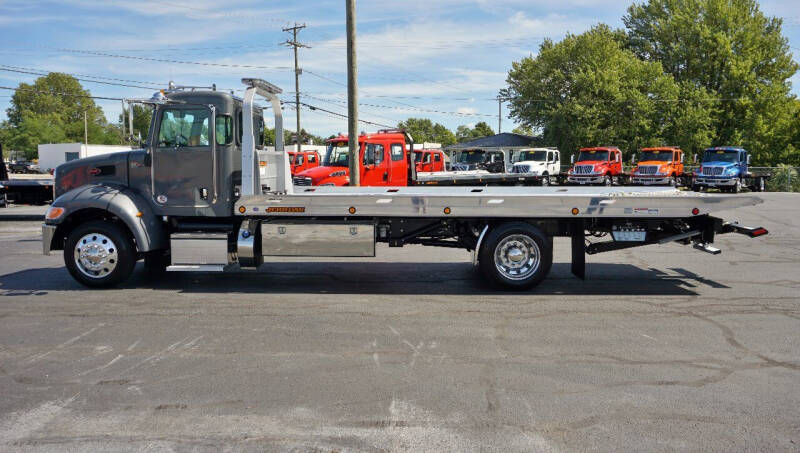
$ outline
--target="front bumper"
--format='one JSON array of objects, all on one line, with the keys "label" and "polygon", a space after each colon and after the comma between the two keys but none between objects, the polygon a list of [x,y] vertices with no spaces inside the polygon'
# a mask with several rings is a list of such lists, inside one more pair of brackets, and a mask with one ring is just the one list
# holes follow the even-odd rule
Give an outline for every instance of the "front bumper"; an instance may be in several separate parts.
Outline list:
[{"label": "front bumper", "polygon": [[42,226],[42,240],[43,254],[49,256],[51,251],[52,241],[57,229],[57,226],[44,224]]},{"label": "front bumper", "polygon": [[738,178],[734,177],[726,177],[722,178],[708,177],[699,176],[694,179],[694,183],[698,185],[702,185],[711,187],[724,186],[734,186],[737,184]]},{"label": "front bumper", "polygon": [[571,183],[584,184],[602,184],[604,181],[605,175],[583,176],[579,176],[571,175],[567,177],[567,181]]},{"label": "front bumper", "polygon": [[655,185],[670,184],[671,178],[667,176],[668,177],[654,176],[633,176],[632,181],[633,184],[651,185]]}]

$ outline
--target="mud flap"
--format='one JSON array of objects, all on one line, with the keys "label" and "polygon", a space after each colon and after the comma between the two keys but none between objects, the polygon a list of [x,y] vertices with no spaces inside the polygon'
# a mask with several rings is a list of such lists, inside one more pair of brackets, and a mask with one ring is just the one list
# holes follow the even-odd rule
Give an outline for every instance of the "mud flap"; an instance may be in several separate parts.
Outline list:
[{"label": "mud flap", "polygon": [[570,223],[571,248],[572,254],[571,272],[580,279],[585,280],[585,228],[583,219],[576,219]]}]

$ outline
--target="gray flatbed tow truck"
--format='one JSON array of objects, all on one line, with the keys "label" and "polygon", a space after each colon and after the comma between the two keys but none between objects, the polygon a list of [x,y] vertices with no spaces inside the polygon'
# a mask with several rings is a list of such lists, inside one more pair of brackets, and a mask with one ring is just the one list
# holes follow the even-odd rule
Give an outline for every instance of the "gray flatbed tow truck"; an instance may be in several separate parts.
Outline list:
[{"label": "gray flatbed tow truck", "polygon": [[[143,259],[147,270],[157,275],[166,270],[207,268],[177,259],[180,247],[189,244],[203,251],[218,250],[219,270],[253,269],[262,265],[264,256],[374,257],[378,241],[397,248],[408,244],[460,248],[473,251],[473,260],[487,280],[500,288],[529,289],[546,278],[553,259],[553,236],[571,237],[573,274],[585,277],[585,255],[646,245],[679,242],[709,253],[720,253],[713,245],[715,235],[734,232],[754,237],[768,233],[762,228],[748,228],[711,216],[712,212],[761,203],[760,199],[751,195],[734,196],[683,192],[670,188],[572,187],[292,187],[287,156],[283,149],[280,89],[259,79],[243,79],[246,88],[243,100],[218,91],[169,91],[144,102],[155,106],[150,133],[144,149],[68,162],[55,170],[56,199],[47,213],[43,231],[44,254],[61,249],[70,275],[87,286],[108,288],[128,278],[137,260]],[[263,110],[254,103],[256,95],[266,98],[274,111],[277,143],[274,152],[259,150],[262,143]],[[404,158],[413,166],[413,152],[404,148]],[[196,241],[182,241],[189,233]]]}]

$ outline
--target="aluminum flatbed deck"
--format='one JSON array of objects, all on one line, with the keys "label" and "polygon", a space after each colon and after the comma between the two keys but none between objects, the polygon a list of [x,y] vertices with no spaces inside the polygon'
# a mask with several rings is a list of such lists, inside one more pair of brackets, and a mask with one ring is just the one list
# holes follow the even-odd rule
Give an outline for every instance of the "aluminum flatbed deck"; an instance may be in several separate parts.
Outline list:
[{"label": "aluminum flatbed deck", "polygon": [[736,196],[687,192],[671,188],[646,187],[426,187],[294,187],[294,193],[244,196],[235,204],[235,213],[240,216],[313,217],[442,217],[465,218],[473,217],[492,218],[514,217],[559,218],[588,217],[622,218],[672,218],[687,217],[762,203],[759,197],[751,195]]}]

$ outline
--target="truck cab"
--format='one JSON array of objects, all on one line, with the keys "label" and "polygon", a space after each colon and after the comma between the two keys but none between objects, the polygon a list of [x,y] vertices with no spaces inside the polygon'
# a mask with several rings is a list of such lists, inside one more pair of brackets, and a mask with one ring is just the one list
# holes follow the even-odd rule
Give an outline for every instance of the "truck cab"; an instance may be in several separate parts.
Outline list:
[{"label": "truck cab", "polygon": [[548,181],[545,185],[549,184],[549,180],[551,176],[556,176],[560,174],[560,153],[558,149],[552,148],[531,148],[521,150],[516,153],[515,158],[511,173],[539,175],[546,177],[543,181]]},{"label": "truck cab", "polygon": [[472,149],[470,150],[464,150],[457,153],[455,161],[452,165],[452,170],[461,172],[470,171],[486,171],[490,173],[504,173],[508,171],[507,164],[511,162],[506,151],[489,151],[478,149]]},{"label": "truck cab", "polygon": [[674,187],[683,183],[684,169],[683,159],[684,155],[683,151],[677,147],[655,147],[641,149],[638,163],[631,172],[631,182],[635,185],[668,185]]},{"label": "truck cab", "polygon": [[749,171],[750,155],[748,151],[739,147],[722,146],[705,149],[699,170],[694,174],[693,189],[697,191],[712,188],[719,188],[721,191],[739,193],[743,188],[748,187],[754,191],[765,191],[765,181],[770,175],[754,175]]},{"label": "truck cab", "polygon": [[441,172],[445,171],[445,159],[444,152],[438,149],[423,149],[414,151],[414,160],[417,173],[426,173]]},{"label": "truck cab", "polygon": [[591,184],[610,186],[622,175],[622,153],[618,147],[593,147],[589,148],[582,148],[572,168],[568,173],[567,182],[584,185]]},{"label": "truck cab", "polygon": [[316,151],[300,151],[300,152],[292,151],[288,152],[289,157],[290,169],[292,176],[308,169],[318,167],[321,162],[320,154]]},{"label": "truck cab", "polygon": [[[407,186],[409,182],[409,160],[407,142],[407,134],[399,130],[383,130],[373,134],[363,134],[359,136],[359,154],[360,182],[361,186]],[[293,179],[294,185],[303,186],[345,186],[349,184],[349,157],[348,138],[345,134],[329,139],[325,158],[322,165],[297,173]]]}]

